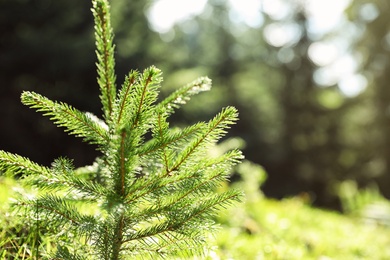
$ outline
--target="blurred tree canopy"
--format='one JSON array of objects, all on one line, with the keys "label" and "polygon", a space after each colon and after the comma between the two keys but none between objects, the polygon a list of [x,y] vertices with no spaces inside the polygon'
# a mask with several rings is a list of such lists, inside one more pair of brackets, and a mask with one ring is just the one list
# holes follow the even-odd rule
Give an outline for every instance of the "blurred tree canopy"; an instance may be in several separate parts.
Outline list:
[{"label": "blurred tree canopy", "polygon": [[[244,152],[248,159],[264,166],[268,173],[268,179],[263,189],[267,195],[279,198],[304,192],[312,195],[314,204],[337,208],[336,186],[343,180],[356,180],[362,187],[373,182],[378,184],[385,195],[390,197],[390,91],[388,87],[390,39],[387,19],[389,3],[384,0],[360,1],[341,1],[345,5],[338,14],[338,21],[325,29],[317,24],[311,1],[260,0],[255,18],[250,21],[239,15],[233,1],[208,0],[201,14],[184,20],[165,32],[154,32],[147,15],[154,1],[138,1],[112,0],[113,25],[116,30],[117,71],[119,85],[130,69],[142,69],[152,64],[162,69],[165,76],[163,95],[203,74],[213,79],[214,89],[192,101],[184,110],[174,116],[177,124],[207,119],[217,111],[220,106],[233,105],[240,110],[240,122],[229,133],[246,141]],[[0,148],[23,155],[48,166],[58,156],[73,157],[77,166],[91,163],[98,153],[58,130],[46,119],[22,106],[19,101],[21,90],[35,90],[53,99],[62,100],[100,116],[96,78],[92,20],[89,1],[19,0],[1,0],[0,5],[0,74],[1,90],[0,101],[1,125]]]}]

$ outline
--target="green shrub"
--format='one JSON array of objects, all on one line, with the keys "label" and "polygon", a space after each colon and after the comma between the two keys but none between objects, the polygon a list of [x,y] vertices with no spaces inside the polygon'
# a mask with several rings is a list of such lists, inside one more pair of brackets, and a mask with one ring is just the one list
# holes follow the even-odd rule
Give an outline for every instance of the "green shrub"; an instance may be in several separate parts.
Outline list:
[{"label": "green shrub", "polygon": [[[39,190],[29,196],[20,196],[15,206],[23,220],[34,220],[32,225],[25,225],[33,239],[27,239],[23,244],[33,242],[26,254],[37,259],[43,257],[61,259],[154,259],[158,257],[204,255],[207,250],[206,235],[215,229],[213,218],[219,209],[241,199],[241,192],[230,189],[223,192],[215,192],[217,187],[228,177],[231,168],[242,159],[240,150],[234,149],[219,156],[211,156],[208,152],[226,132],[227,128],[237,120],[237,110],[232,107],[225,108],[208,122],[200,122],[182,129],[169,127],[168,118],[193,95],[210,89],[211,81],[204,77],[184,86],[158,103],[159,90],[162,80],[160,70],[152,66],[142,72],[132,71],[127,75],[121,89],[117,91],[116,84],[113,33],[110,23],[109,5],[107,0],[92,0],[95,23],[98,80],[103,113],[103,120],[90,113],[84,113],[65,103],[53,101],[35,92],[23,92],[21,98],[23,103],[49,116],[54,123],[64,128],[68,133],[82,138],[87,142],[96,146],[101,153],[93,165],[78,169],[74,168],[71,160],[64,158],[56,159],[50,167],[41,166],[22,156],[0,151],[0,170],[8,174],[23,174],[20,183],[25,187],[29,185]],[[20,244],[14,245],[19,253]],[[24,236],[17,231],[13,235]]]}]

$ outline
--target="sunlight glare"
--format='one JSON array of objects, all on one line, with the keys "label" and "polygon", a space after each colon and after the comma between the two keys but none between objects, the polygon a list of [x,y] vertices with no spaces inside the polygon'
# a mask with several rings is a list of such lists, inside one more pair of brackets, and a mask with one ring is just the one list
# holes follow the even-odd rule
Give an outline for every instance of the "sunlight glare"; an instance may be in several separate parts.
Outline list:
[{"label": "sunlight glare", "polygon": [[343,78],[338,83],[339,88],[345,96],[350,97],[354,97],[358,95],[366,89],[368,83],[366,77],[360,74],[353,74]]},{"label": "sunlight glare", "polygon": [[323,41],[321,42],[315,42],[311,44],[308,50],[308,54],[310,59],[318,66],[323,66],[328,65],[334,61],[335,59],[339,57],[340,53],[339,54],[339,49],[335,42],[331,43],[327,43]]},{"label": "sunlight glare", "polygon": [[151,25],[151,29],[157,32],[162,33],[167,33],[176,23],[181,22],[192,17],[200,14],[204,10],[207,0],[156,0],[147,11],[147,16]]},{"label": "sunlight glare", "polygon": [[255,0],[229,0],[229,4],[231,8],[229,14],[230,12],[230,19],[233,21],[239,22],[243,22],[248,26],[254,28],[259,28],[263,23],[263,17],[261,13],[261,1]]},{"label": "sunlight glare", "polygon": [[[357,60],[349,54],[345,54],[347,48],[344,42],[340,41],[325,42],[320,40],[326,34],[342,26],[346,26],[347,19],[344,14],[345,9],[349,6],[352,0],[329,0],[325,1],[313,0],[301,0],[308,19],[307,23],[309,32],[314,38],[308,52],[310,59],[319,67],[313,76],[316,82],[321,86],[328,86],[338,84],[340,89],[345,95],[350,97],[361,93],[367,84],[364,77],[356,74]],[[296,24],[283,22],[291,13],[291,3],[287,0],[228,0],[229,16],[233,23],[242,23],[253,28],[259,28],[264,24],[264,18],[262,12],[275,21],[265,27],[263,32],[266,42],[276,47],[286,47],[294,45],[302,32]],[[174,33],[171,29],[176,24],[187,20],[202,13],[205,9],[208,0],[155,0],[146,12],[151,29],[173,39]],[[374,5],[365,5],[360,14],[367,19],[373,19],[376,15]]]},{"label": "sunlight glare", "polygon": [[263,12],[267,14],[271,19],[276,20],[281,20],[288,16],[290,14],[289,5],[287,5],[284,1],[280,0],[263,0],[262,3],[262,8]]},{"label": "sunlight glare", "polygon": [[265,39],[269,44],[274,46],[277,47],[281,47],[287,45],[291,45],[295,43],[298,39],[300,35],[301,32],[299,26],[295,24],[281,23],[278,22],[267,25],[264,29],[264,32],[263,32]]},{"label": "sunlight glare", "polygon": [[352,0],[329,0],[325,1],[311,0],[307,2],[307,6],[306,4],[305,9],[308,14],[310,18],[310,22],[309,26],[310,30],[317,34],[319,33],[323,34],[328,32],[334,29],[340,23],[343,18],[343,11],[347,8],[351,1]]}]

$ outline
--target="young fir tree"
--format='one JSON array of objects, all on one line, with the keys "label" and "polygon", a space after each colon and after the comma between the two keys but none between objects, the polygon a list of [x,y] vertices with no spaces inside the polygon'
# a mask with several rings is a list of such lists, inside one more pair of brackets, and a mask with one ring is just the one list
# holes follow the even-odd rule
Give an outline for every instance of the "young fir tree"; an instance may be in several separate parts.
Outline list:
[{"label": "young fir tree", "polygon": [[[92,166],[74,170],[71,161],[63,158],[55,160],[51,167],[44,167],[21,156],[0,150],[0,171],[23,175],[20,181],[39,189],[39,196],[18,200],[16,207],[26,209],[24,217],[32,216],[36,219],[38,227],[48,227],[57,234],[56,253],[50,256],[59,259],[143,259],[172,256],[185,257],[205,253],[205,239],[209,231],[214,229],[213,217],[218,209],[240,200],[241,193],[235,190],[219,193],[215,192],[216,187],[227,178],[231,167],[241,160],[241,151],[233,150],[218,157],[208,155],[208,149],[224,135],[227,128],[237,120],[237,110],[228,106],[208,122],[200,122],[182,129],[170,128],[167,118],[193,95],[210,89],[211,81],[203,77],[177,90],[162,101],[157,103],[159,86],[162,80],[160,70],[152,66],[142,72],[132,71],[127,75],[121,89],[117,92],[115,81],[113,31],[111,27],[108,0],[93,0],[93,12],[95,23],[98,80],[104,121],[89,113],[84,113],[65,103],[53,101],[34,92],[23,92],[21,98],[23,103],[41,112],[71,134],[81,137],[88,143],[96,145],[102,154]],[[44,256],[41,252],[36,252],[36,256]],[[92,212],[85,207],[97,209]]]}]

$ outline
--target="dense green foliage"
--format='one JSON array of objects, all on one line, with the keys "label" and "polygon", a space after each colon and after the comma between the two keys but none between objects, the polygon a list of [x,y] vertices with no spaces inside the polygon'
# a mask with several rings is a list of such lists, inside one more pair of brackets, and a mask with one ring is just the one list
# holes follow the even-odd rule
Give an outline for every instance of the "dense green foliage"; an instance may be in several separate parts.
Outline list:
[{"label": "dense green foliage", "polygon": [[[21,213],[21,218],[32,222],[27,227],[32,238],[27,238],[24,243],[33,242],[29,247],[31,257],[39,258],[74,259],[155,259],[159,257],[188,257],[194,255],[204,255],[207,251],[206,237],[214,228],[213,218],[218,210],[240,200],[242,192],[231,189],[221,192],[214,191],[230,175],[230,169],[243,158],[239,150],[233,149],[219,156],[214,156],[208,152],[226,132],[227,128],[236,122],[238,114],[234,107],[225,107],[209,122],[200,122],[184,128],[171,128],[168,119],[175,111],[189,100],[191,96],[210,89],[211,81],[204,76],[175,91],[162,100],[158,100],[162,79],[160,70],[153,66],[141,72],[133,70],[128,73],[121,88],[117,92],[116,81],[113,35],[108,0],[92,0],[95,26],[98,80],[103,114],[103,120],[88,112],[83,112],[63,102],[56,102],[32,91],[23,92],[21,98],[24,104],[42,113],[71,135],[83,138],[85,142],[96,146],[101,154],[91,166],[75,169],[71,160],[63,158],[56,159],[49,168],[21,156],[0,150],[0,172],[13,176],[20,174],[22,184],[39,190],[32,196],[20,196],[13,207]],[[56,250],[46,250],[45,237],[51,238],[50,243]],[[23,236],[23,232],[16,231],[14,236]],[[5,239],[5,245],[13,242]]]},{"label": "dense green foliage", "polygon": [[[208,243],[212,249],[204,259],[212,260],[223,259],[265,259],[276,260],[289,259],[293,260],[308,259],[386,259],[390,257],[390,252],[388,247],[390,230],[388,226],[370,221],[364,215],[355,214],[367,205],[380,201],[387,204],[389,210],[390,203],[380,198],[371,191],[358,191],[351,187],[344,189],[343,196],[347,193],[352,196],[345,205],[353,211],[352,215],[346,216],[339,213],[315,209],[310,206],[310,199],[305,193],[301,196],[277,201],[265,198],[257,188],[265,179],[265,174],[262,168],[248,162],[244,162],[237,168],[243,180],[235,184],[240,189],[244,190],[247,200],[233,209],[224,210],[217,219],[220,229],[215,237],[210,237]],[[0,234],[0,258],[6,258],[7,254],[12,254],[14,259],[28,259],[35,240],[34,233],[28,232],[28,224],[34,225],[33,220],[29,223],[21,223],[19,218],[14,217],[15,212],[9,212],[9,197],[16,197],[15,190],[29,192],[11,179],[2,178],[0,184],[0,224],[2,228]],[[52,243],[54,238],[49,236],[41,236],[41,246],[53,251]],[[16,238],[15,236],[22,233],[24,237]],[[231,188],[227,184],[222,190]]]}]

